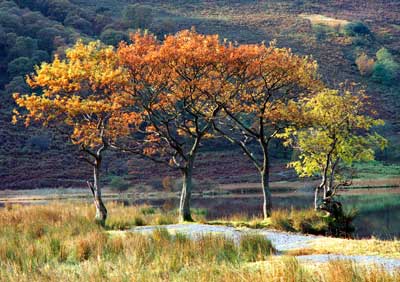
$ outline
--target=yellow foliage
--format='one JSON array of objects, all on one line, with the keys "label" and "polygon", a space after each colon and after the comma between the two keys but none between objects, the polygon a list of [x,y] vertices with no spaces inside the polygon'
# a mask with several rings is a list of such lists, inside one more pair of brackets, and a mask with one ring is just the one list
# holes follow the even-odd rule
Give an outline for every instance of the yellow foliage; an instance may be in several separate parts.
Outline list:
[{"label": "yellow foliage", "polygon": [[24,115],[14,111],[13,123],[22,118],[27,126],[33,121],[42,123],[44,125],[54,124],[58,126],[63,124],[70,127],[70,136],[72,141],[77,144],[82,144],[89,147],[94,147],[102,144],[102,137],[112,141],[122,135],[126,135],[130,132],[129,124],[138,124],[139,115],[126,112],[125,107],[132,104],[131,97],[128,92],[128,86],[129,76],[125,69],[120,65],[118,56],[112,47],[105,47],[98,41],[91,42],[86,44],[79,40],[74,47],[66,51],[66,58],[62,60],[56,55],[52,63],[43,63],[36,69],[36,73],[27,79],[27,83],[31,88],[40,90],[38,94],[26,95],[14,94],[14,98],[18,106],[24,110]]}]

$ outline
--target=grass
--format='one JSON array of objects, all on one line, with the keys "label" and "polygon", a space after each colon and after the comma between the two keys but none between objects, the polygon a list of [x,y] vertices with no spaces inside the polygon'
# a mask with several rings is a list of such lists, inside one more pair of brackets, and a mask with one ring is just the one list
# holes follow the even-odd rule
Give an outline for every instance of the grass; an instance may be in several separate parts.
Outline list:
[{"label": "grass", "polygon": [[337,19],[318,14],[311,14],[309,15],[305,14],[301,14],[300,17],[310,20],[310,22],[314,25],[325,25],[334,28],[339,28],[343,27],[349,23],[349,21],[345,20]]},{"label": "grass", "polygon": [[366,179],[387,178],[398,177],[399,175],[400,169],[400,165],[396,164],[386,164],[382,162],[376,161],[370,161],[372,162],[356,163],[352,166],[356,171],[356,177],[362,179]]},{"label": "grass", "polygon": [[391,258],[400,258],[400,241],[396,240],[389,240],[385,241],[372,238],[372,239],[355,240],[335,238],[324,238],[322,237],[311,243],[309,247],[305,249],[291,250],[286,254],[295,256],[297,255],[320,254],[332,254],[355,255],[373,255]]},{"label": "grass", "polygon": [[[107,204],[108,213],[110,215],[106,222],[106,228],[114,230],[125,230],[135,226],[152,225],[164,225],[178,223],[178,216],[177,211],[162,211],[149,206],[144,205],[138,206],[125,206],[118,203],[114,202]],[[196,220],[200,220],[202,217],[195,214],[194,216]]]},{"label": "grass", "polygon": [[[334,235],[338,236],[336,229],[341,228],[343,229],[338,231],[348,231],[344,229],[347,226],[339,226],[340,222],[334,222],[326,216],[324,212],[315,212],[314,209],[308,209],[298,210],[294,209],[288,210],[280,209],[282,210],[275,210],[270,218],[263,220],[265,219],[254,217],[250,218],[247,216],[238,214],[231,217],[218,220],[209,221],[206,223],[213,225],[224,225],[234,227],[242,227],[258,229],[263,228],[269,228],[283,231],[294,232],[298,232],[307,234],[324,235]],[[354,217],[353,211],[347,211],[344,215],[344,219],[350,219]],[[340,236],[350,236],[348,232]]]},{"label": "grass", "polygon": [[[57,203],[44,206],[8,206],[0,210],[0,281],[129,281],[323,281],[327,282],[334,281],[399,281],[400,272],[388,273],[377,267],[368,268],[343,262],[333,262],[316,267],[301,264],[292,258],[274,256],[274,248],[268,240],[258,235],[244,235],[238,243],[219,235],[203,235],[193,240],[180,233],[172,235],[164,229],[159,229],[148,235],[120,231],[112,236],[93,222],[93,208],[87,204]],[[115,204],[107,205],[114,222],[124,214],[129,218],[129,223],[139,215],[145,223],[155,223],[161,211],[147,206],[133,207],[125,207]]]}]

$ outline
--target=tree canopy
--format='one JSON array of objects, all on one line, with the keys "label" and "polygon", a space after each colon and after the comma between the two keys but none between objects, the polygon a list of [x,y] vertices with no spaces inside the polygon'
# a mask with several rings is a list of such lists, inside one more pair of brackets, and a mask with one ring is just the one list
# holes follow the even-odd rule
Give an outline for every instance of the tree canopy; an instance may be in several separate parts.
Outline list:
[{"label": "tree canopy", "polygon": [[27,127],[33,122],[53,127],[67,135],[73,144],[79,145],[80,149],[87,155],[83,158],[94,167],[94,182],[88,184],[92,191],[97,209],[96,217],[103,225],[107,215],[107,212],[101,199],[101,192],[99,184],[99,173],[103,153],[117,138],[127,135],[131,132],[132,126],[138,123],[138,115],[125,109],[131,105],[131,96],[126,92],[126,87],[129,77],[123,68],[119,65],[119,61],[113,48],[102,46],[100,42],[92,42],[85,44],[79,42],[72,48],[67,50],[65,59],[56,58],[50,63],[43,63],[37,68],[35,74],[27,77],[27,83],[32,88],[37,89],[41,92],[26,95],[14,94],[15,101],[24,111],[20,113],[15,110],[14,123],[19,119],[23,119]]},{"label": "tree canopy", "polygon": [[305,99],[301,102],[303,106],[303,117],[307,125],[306,127],[291,127],[287,128],[285,133],[281,134],[282,137],[289,137],[287,144],[292,144],[299,152],[298,160],[293,161],[288,165],[294,168],[300,177],[307,177],[319,175],[322,178],[321,183],[317,189],[319,190],[323,189],[325,198],[327,192],[334,190],[335,175],[337,172],[341,163],[348,166],[357,161],[366,161],[373,160],[376,148],[382,149],[386,146],[387,140],[372,130],[376,126],[383,125],[383,121],[375,118],[368,114],[368,103],[367,98],[362,91],[356,92],[344,89],[340,90],[326,89],[309,98]]}]

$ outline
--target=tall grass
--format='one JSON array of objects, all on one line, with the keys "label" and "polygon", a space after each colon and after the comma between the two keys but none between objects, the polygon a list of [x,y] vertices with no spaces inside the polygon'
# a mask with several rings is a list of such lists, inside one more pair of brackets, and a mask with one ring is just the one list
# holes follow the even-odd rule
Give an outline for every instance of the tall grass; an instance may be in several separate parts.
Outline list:
[{"label": "tall grass", "polygon": [[[27,281],[181,281],[354,281],[399,281],[399,273],[389,274],[377,268],[372,268],[367,272],[364,268],[352,267],[342,263],[336,263],[334,267],[329,264],[318,268],[318,272],[302,265],[293,259],[269,259],[274,250],[270,242],[263,237],[256,235],[244,235],[239,243],[222,236],[203,235],[193,240],[182,234],[171,235],[164,229],[158,229],[150,235],[143,235],[129,232],[109,233],[92,222],[93,212],[91,205],[79,204],[54,204],[46,206],[13,206],[0,210],[0,281],[22,282]],[[130,219],[140,215],[146,223],[157,221],[157,211],[147,207],[125,207],[111,204],[110,208],[115,214],[120,213],[116,218],[123,217],[123,211],[131,212]],[[339,268],[341,277],[331,274]]]},{"label": "tall grass", "polygon": [[[130,228],[134,226],[153,225],[162,225],[178,223],[178,214],[176,210],[162,211],[158,209],[145,205],[137,206],[125,206],[119,203],[113,202],[107,205],[108,210],[110,215],[106,222],[106,227],[110,229],[125,230]],[[197,214],[193,216],[197,220],[202,219],[202,216]]]},{"label": "tall grass", "polygon": [[271,228],[284,231],[305,233],[307,234],[326,235],[344,237],[349,237],[353,229],[351,222],[357,214],[352,210],[346,210],[340,219],[334,219],[327,216],[325,212],[320,212],[313,209],[305,209],[301,210],[293,209],[289,210],[285,209],[281,209],[273,212],[271,217],[265,220],[261,218],[254,217],[250,218],[246,215],[237,214],[230,217],[226,217],[220,220],[208,221],[209,224],[230,226],[237,227],[245,227],[258,229],[263,228]]}]

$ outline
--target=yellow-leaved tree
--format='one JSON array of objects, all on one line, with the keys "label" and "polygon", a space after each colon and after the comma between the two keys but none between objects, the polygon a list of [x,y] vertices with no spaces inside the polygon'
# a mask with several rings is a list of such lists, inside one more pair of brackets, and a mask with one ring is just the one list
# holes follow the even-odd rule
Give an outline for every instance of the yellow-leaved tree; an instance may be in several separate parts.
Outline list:
[{"label": "yellow-leaved tree", "polygon": [[312,97],[302,100],[304,118],[306,126],[297,128],[287,128],[285,133],[280,136],[286,138],[286,144],[291,145],[300,152],[297,160],[289,164],[301,177],[320,176],[322,181],[315,189],[314,203],[315,209],[321,208],[319,195],[322,191],[322,202],[329,202],[336,193],[339,187],[349,184],[347,180],[336,177],[341,165],[348,166],[357,161],[366,161],[373,160],[375,153],[374,149],[383,149],[387,143],[386,139],[375,132],[373,128],[384,124],[382,120],[373,118],[368,112],[369,105],[367,97],[363,91],[356,91],[346,88],[337,90],[333,89],[324,89]]},{"label": "yellow-leaved tree", "polygon": [[20,109],[15,110],[13,121],[23,120],[26,126],[36,123],[53,128],[69,137],[70,141],[78,146],[84,154],[84,158],[93,168],[93,181],[86,181],[92,193],[96,210],[95,220],[104,226],[107,215],[107,210],[102,200],[100,181],[100,172],[104,151],[108,149],[111,143],[122,136],[128,135],[139,121],[140,116],[133,112],[127,110],[132,104],[131,96],[125,91],[129,78],[124,68],[120,66],[118,56],[113,48],[104,46],[98,41],[85,44],[79,40],[76,45],[66,51],[66,59],[60,59],[57,55],[51,63],[43,63],[37,67],[34,74],[27,77],[27,83],[33,89],[37,89],[37,93],[22,95],[16,92],[13,97]]}]

